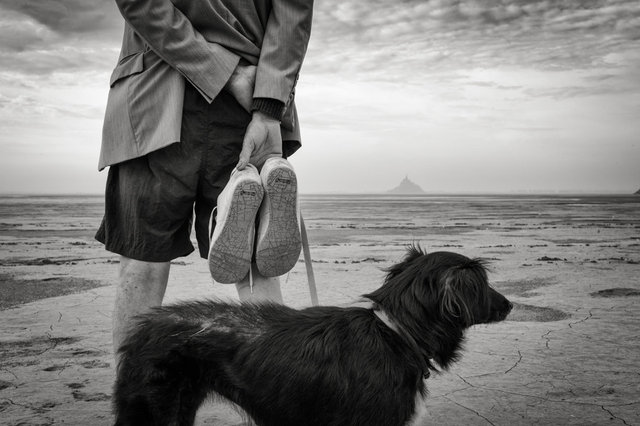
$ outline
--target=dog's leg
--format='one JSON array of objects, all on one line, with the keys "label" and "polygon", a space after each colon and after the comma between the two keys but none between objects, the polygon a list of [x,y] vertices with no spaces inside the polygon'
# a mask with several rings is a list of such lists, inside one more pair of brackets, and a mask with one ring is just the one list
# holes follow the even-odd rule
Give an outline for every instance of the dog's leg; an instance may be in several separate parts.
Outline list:
[{"label": "dog's leg", "polygon": [[118,381],[115,394],[116,411],[118,415],[119,425],[190,426],[194,424],[197,411],[206,398],[210,390],[207,384],[208,380],[212,380],[206,370],[198,368],[191,370],[178,368],[173,364],[168,364],[161,367],[149,363],[143,375],[136,375],[130,378],[127,384],[124,378]]},{"label": "dog's leg", "polygon": [[148,401],[148,397],[138,396],[130,399],[120,398],[116,399],[116,415],[115,426],[133,426],[137,425],[142,426],[152,426],[157,424],[154,418],[154,414],[151,406]]},{"label": "dog's leg", "polygon": [[[137,396],[129,400],[117,402],[116,417],[115,426],[153,426],[164,425],[168,426],[189,425],[193,425],[193,419],[188,423],[183,423],[178,421],[178,409],[177,405],[178,395],[174,394],[169,395],[156,393],[156,389],[152,389],[153,393],[145,396]],[[165,388],[163,392],[167,392]],[[195,412],[193,417],[195,418]]]},{"label": "dog's leg", "polygon": [[178,426],[192,426],[195,421],[197,411],[206,398],[207,393],[194,389],[187,390],[184,386],[180,398],[180,403],[178,415]]},{"label": "dog's leg", "polygon": [[184,378],[174,369],[169,365],[160,366],[154,363],[140,364],[133,366],[127,364],[129,354],[125,354],[124,362],[119,372],[128,372],[128,374],[119,374],[115,387],[114,400],[116,415],[116,426],[163,426],[193,425],[193,417],[190,423],[184,423],[180,421],[179,416],[181,412],[181,399],[182,390],[189,387]]}]

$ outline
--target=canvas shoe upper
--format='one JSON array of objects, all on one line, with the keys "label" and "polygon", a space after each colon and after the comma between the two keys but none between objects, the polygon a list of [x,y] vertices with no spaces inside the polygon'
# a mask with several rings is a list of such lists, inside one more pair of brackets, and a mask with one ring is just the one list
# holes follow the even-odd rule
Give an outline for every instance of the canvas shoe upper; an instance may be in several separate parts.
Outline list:
[{"label": "canvas shoe upper", "polygon": [[260,175],[265,194],[260,208],[259,215],[255,260],[259,272],[266,277],[282,276],[293,268],[299,257],[301,249],[301,245],[297,183],[297,178],[293,168],[287,160],[282,158],[271,158],[266,161],[261,170]]},{"label": "canvas shoe upper", "polygon": [[214,281],[221,283],[236,283],[245,277],[249,271],[253,253],[256,215],[263,199],[264,191],[257,169],[249,163],[243,170],[234,170],[227,184],[217,199],[217,212],[212,213],[211,223],[213,223],[213,214],[216,214],[215,218],[216,224],[211,236],[208,258],[209,268]]}]

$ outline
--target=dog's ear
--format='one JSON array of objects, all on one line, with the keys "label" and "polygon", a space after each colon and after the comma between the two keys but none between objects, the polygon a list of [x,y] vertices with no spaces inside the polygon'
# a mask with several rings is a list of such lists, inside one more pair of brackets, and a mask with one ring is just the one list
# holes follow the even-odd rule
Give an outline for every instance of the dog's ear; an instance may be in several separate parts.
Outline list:
[{"label": "dog's ear", "polygon": [[441,277],[441,287],[440,308],[444,318],[458,319],[466,328],[476,323],[474,312],[479,304],[483,304],[482,301],[487,298],[487,280],[486,275],[485,262],[479,259],[472,259],[462,265],[452,267],[445,271]]},{"label": "dog's ear", "polygon": [[386,281],[389,281],[401,273],[416,259],[426,254],[422,249],[419,244],[411,244],[407,249],[407,251],[404,257],[399,263],[395,264],[390,267],[385,269],[385,272],[387,272]]}]

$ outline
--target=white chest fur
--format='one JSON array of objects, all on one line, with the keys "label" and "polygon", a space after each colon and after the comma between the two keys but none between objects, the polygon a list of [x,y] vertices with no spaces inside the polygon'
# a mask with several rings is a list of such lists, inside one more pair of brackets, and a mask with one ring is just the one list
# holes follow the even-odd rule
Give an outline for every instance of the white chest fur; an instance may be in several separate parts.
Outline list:
[{"label": "white chest fur", "polygon": [[419,426],[423,425],[427,414],[427,407],[426,403],[427,397],[426,395],[422,395],[418,392],[415,398],[415,406],[414,413],[410,420],[407,422],[406,426]]}]

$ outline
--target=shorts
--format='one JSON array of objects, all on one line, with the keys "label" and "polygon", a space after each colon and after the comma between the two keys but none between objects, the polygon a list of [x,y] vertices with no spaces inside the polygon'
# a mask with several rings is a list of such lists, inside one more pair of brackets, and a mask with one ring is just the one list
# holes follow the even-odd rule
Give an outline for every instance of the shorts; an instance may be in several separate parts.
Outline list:
[{"label": "shorts", "polygon": [[[189,255],[194,249],[190,236],[193,225],[200,256],[207,259],[209,244],[209,225],[211,213],[239,158],[245,131],[251,117],[229,93],[222,91],[210,105],[188,82],[185,89],[181,134],[181,142],[175,143],[146,155],[111,166],[108,173],[105,196],[105,213],[95,238],[104,244],[107,250],[132,259],[150,262],[167,262],[179,257]],[[286,156],[291,154],[300,146],[298,142],[285,142],[282,149]]]}]

